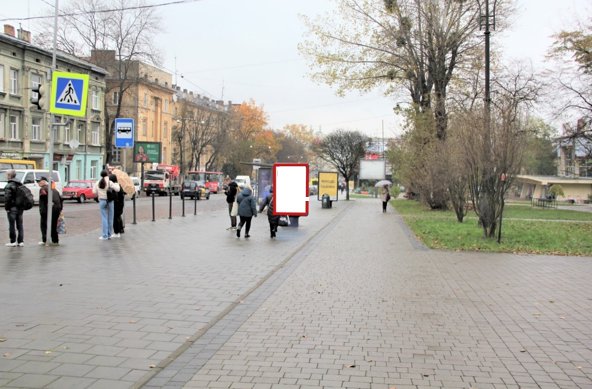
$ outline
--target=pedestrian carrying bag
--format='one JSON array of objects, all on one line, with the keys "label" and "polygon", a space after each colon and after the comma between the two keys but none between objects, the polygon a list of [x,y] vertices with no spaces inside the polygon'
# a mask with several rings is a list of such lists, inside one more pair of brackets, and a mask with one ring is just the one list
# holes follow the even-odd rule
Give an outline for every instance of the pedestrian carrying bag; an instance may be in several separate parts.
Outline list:
[{"label": "pedestrian carrying bag", "polygon": [[34,204],[34,199],[32,194],[28,187],[24,185],[19,185],[17,188],[16,204],[19,208],[24,210],[28,210],[32,208]]},{"label": "pedestrian carrying bag", "polygon": [[64,215],[62,210],[57,220],[57,225],[56,229],[58,234],[65,234],[66,232],[66,227]]}]

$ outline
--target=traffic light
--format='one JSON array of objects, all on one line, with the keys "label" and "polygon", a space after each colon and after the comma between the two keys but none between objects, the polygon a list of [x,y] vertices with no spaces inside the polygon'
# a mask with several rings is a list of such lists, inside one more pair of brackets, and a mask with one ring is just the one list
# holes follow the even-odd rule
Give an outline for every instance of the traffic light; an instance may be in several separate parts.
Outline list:
[{"label": "traffic light", "polygon": [[31,88],[32,93],[36,93],[36,97],[31,97],[30,101],[33,106],[37,107],[37,109],[41,110],[45,110],[47,109],[46,105],[47,100],[47,96],[45,96],[46,93],[44,84],[39,84]]}]

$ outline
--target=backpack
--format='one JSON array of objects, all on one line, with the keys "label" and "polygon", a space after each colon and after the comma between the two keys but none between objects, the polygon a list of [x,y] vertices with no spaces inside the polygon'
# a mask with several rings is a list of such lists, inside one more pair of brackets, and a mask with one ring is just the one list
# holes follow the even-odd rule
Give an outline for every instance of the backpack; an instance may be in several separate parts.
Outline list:
[{"label": "backpack", "polygon": [[34,204],[34,198],[29,188],[24,185],[17,185],[16,206],[23,210],[28,210],[32,208]]}]

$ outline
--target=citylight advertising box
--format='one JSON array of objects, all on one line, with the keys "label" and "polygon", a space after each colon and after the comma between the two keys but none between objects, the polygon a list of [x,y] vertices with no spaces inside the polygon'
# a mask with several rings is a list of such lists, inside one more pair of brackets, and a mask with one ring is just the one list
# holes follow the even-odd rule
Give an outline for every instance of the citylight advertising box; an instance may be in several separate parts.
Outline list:
[{"label": "citylight advertising box", "polygon": [[331,201],[338,201],[338,172],[318,172],[318,186],[317,199],[321,200],[323,195],[325,194],[329,195]]},{"label": "citylight advertising box", "polygon": [[309,181],[309,168],[308,164],[289,163],[277,163],[273,165],[272,179],[274,198],[274,205],[273,214],[281,216],[307,216],[309,211],[308,183]]}]

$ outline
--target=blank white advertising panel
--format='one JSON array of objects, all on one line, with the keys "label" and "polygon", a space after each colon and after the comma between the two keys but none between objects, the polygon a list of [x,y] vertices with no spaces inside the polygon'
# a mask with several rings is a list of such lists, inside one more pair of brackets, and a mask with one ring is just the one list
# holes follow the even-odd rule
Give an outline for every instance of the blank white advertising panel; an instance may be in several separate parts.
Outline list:
[{"label": "blank white advertising panel", "polygon": [[289,164],[277,163],[273,165],[273,174],[274,207],[273,211],[274,215],[307,216],[309,208],[308,186],[309,176],[309,168],[308,164]]},{"label": "blank white advertising panel", "polygon": [[360,174],[359,178],[361,179],[372,180],[370,179],[380,180],[385,179],[385,160],[360,160]]}]

